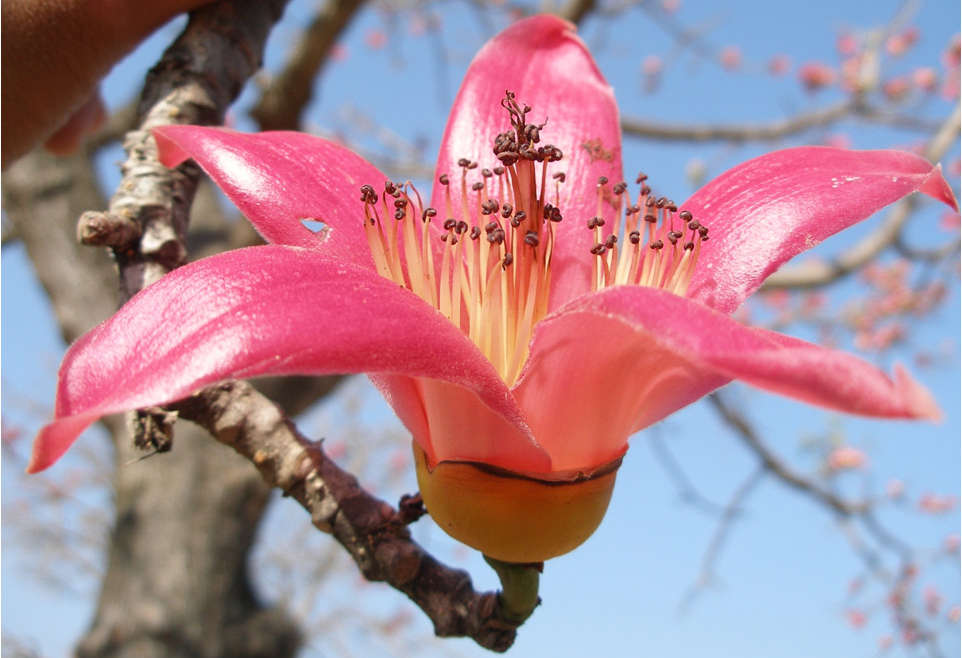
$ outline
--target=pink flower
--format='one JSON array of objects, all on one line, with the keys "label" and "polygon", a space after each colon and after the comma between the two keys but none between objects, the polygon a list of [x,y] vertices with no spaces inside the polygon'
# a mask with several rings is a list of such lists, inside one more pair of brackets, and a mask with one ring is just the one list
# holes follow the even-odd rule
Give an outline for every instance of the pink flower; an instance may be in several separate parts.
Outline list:
[{"label": "pink flower", "polygon": [[837,75],[834,69],[824,64],[817,62],[809,62],[802,65],[798,71],[798,77],[807,90],[812,91],[816,91],[832,84],[835,82]]},{"label": "pink flower", "polygon": [[[728,316],[784,261],[915,190],[955,204],[938,168],[911,154],[890,151],[856,152],[815,147],[773,152],[723,173],[680,206],[653,193],[640,175],[635,192],[622,182],[620,130],[613,94],[571,26],[553,17],[540,16],[516,22],[488,43],[473,61],[451,112],[437,164],[438,180],[428,209],[411,186],[391,183],[372,165],[337,144],[300,133],[243,134],[216,128],[171,125],[155,131],[162,160],[171,165],[193,157],[271,244],[228,252],[184,266],[137,294],[117,314],[73,344],[61,367],[55,418],[36,438],[30,471],[42,470],[56,461],[84,429],[104,414],[172,402],[226,377],[368,372],[413,436],[421,492],[433,517],[453,536],[501,560],[533,562],[569,551],[590,535],[602,518],[628,437],[734,379],[808,402],[857,414],[904,418],[935,418],[939,412],[929,394],[900,368],[892,378],[852,356],[776,333],[740,325]],[[315,234],[301,222],[322,221],[326,228]]]},{"label": "pink flower", "polygon": [[788,73],[791,68],[791,60],[786,54],[777,54],[770,59],[768,63],[768,70],[771,75],[779,76]]},{"label": "pink flower", "polygon": [[829,469],[835,471],[857,469],[864,467],[867,462],[867,458],[864,452],[855,448],[848,446],[842,446],[831,451],[826,460],[826,464]]},{"label": "pink flower", "polygon": [[719,60],[724,69],[731,70],[736,70],[741,66],[742,60],[742,54],[740,48],[737,46],[725,46],[719,54]]}]

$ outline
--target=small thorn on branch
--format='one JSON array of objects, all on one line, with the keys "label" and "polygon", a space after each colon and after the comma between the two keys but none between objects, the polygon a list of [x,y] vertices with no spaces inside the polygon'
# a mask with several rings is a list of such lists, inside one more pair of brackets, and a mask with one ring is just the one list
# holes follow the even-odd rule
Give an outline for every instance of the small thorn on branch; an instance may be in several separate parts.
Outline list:
[{"label": "small thorn on branch", "polygon": [[104,246],[122,250],[132,247],[141,238],[141,228],[132,218],[112,213],[100,211],[88,211],[83,213],[78,221],[77,234],[80,243],[90,246]]},{"label": "small thorn on branch", "polygon": [[408,525],[418,520],[427,513],[423,500],[419,492],[414,494],[405,494],[401,496],[398,506],[398,517],[401,523]]}]

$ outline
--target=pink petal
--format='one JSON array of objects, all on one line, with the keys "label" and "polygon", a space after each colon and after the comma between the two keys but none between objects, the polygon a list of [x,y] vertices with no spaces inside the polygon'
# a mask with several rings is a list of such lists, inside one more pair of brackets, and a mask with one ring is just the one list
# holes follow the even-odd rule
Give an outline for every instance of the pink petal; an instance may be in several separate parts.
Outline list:
[{"label": "pink petal", "polygon": [[622,286],[577,298],[538,325],[527,365],[513,391],[537,440],[551,455],[554,470],[596,465],[621,453],[630,434],[662,418],[733,379],[817,405],[863,415],[910,418],[935,418],[939,413],[929,393],[898,368],[893,380],[870,364],[852,356],[772,332],[746,327],[720,313],[695,302],[655,289]]},{"label": "pink petal", "polygon": [[699,190],[682,206],[710,229],[710,239],[704,243],[688,296],[722,312],[730,313],[785,261],[912,192],[919,191],[954,207],[955,202],[951,189],[942,176],[940,168],[915,155],[899,151],[853,151],[823,147],[802,147],[770,153],[742,164],[724,173]]},{"label": "pink petal", "polygon": [[[520,412],[495,370],[460,331],[415,295],[370,271],[319,256],[315,251],[283,246],[266,246],[228,252],[180,268],[135,296],[110,319],[73,344],[61,366],[55,420],[41,431],[36,441],[29,471],[46,469],[69,447],[79,432],[101,415],[172,402],[218,380],[264,375],[375,372],[437,378],[464,387],[463,403],[489,407],[517,429],[498,448],[498,460],[512,459],[529,470],[546,469],[547,457],[526,435]],[[471,458],[485,462],[489,445],[481,444]],[[459,440],[472,446],[470,433],[461,432]]]},{"label": "pink petal", "polygon": [[[585,221],[596,214],[598,177],[607,176],[612,184],[621,180],[621,144],[618,112],[613,93],[571,24],[552,16],[541,15],[518,21],[490,40],[474,58],[453,106],[439,154],[436,177],[446,173],[451,177],[455,203],[459,208],[461,171],[456,162],[463,157],[480,162],[480,167],[493,168],[499,164],[492,151],[494,137],[510,127],[507,112],[499,105],[507,89],[516,93],[518,101],[533,107],[528,117],[532,123],[548,122],[541,133],[543,142],[560,146],[565,156],[551,171],[567,171],[567,180],[561,187],[560,205],[566,219],[556,226],[560,238],[555,242],[552,305],[556,305],[588,289],[590,272],[587,254],[593,243],[591,233],[585,227]],[[436,183],[431,204],[443,213],[445,206],[444,188]],[[554,203],[553,192],[548,199]]]},{"label": "pink petal", "polygon": [[[343,147],[318,137],[296,132],[272,132],[245,134],[222,128],[171,125],[154,129],[161,161],[168,166],[175,166],[189,157],[194,159],[254,225],[268,242],[312,248],[323,246],[329,256],[367,268],[374,268],[363,231],[364,209],[359,190],[361,185],[370,184],[380,191],[387,177],[364,159]],[[327,229],[315,234],[301,223],[302,218],[321,221]]]}]

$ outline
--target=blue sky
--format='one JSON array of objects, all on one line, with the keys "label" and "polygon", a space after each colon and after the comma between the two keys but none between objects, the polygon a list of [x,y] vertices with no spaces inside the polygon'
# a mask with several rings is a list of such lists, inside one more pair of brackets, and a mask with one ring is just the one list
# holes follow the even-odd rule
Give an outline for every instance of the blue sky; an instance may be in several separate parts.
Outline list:
[{"label": "blue sky", "polygon": [[[653,440],[666,444],[702,494],[722,505],[755,468],[754,458],[719,424],[708,405],[696,404],[635,437],[619,476],[612,506],[599,531],[578,551],[547,563],[542,583],[543,604],[522,629],[511,655],[802,656],[874,656],[879,636],[893,631],[879,594],[856,600],[870,614],[866,627],[855,631],[845,622],[848,583],[865,571],[836,519],[824,509],[768,477],[757,487],[724,545],[715,568],[717,576],[682,612],[679,607],[696,578],[719,519],[681,500],[678,489],[656,457]],[[771,120],[840,100],[838,91],[803,94],[793,74],[775,81],[762,70],[772,54],[787,53],[796,65],[813,59],[836,64],[835,40],[846,29],[875,27],[895,14],[899,4],[892,1],[784,3],[746,1],[723,4],[683,2],[676,18],[687,27],[704,29],[704,42],[716,47],[739,45],[746,60],[742,72],[725,72],[716,62],[679,51],[664,29],[634,10],[609,23],[589,19],[581,32],[613,86],[624,115],[673,121],[740,122]],[[742,387],[731,390],[771,446],[800,472],[816,472],[818,461],[806,448],[805,438],[835,430],[870,454],[870,470],[838,483],[847,492],[880,495],[892,477],[906,482],[909,503],[881,507],[878,518],[927,556],[959,528],[957,511],[935,517],[916,514],[913,503],[922,492],[959,493],[959,288],[955,280],[945,305],[916,328],[910,348],[881,356],[881,365],[912,361],[912,348],[945,345],[945,358],[933,367],[912,371],[934,393],[947,417],[941,425],[875,421],[843,417]],[[367,148],[384,150],[379,141],[356,130],[349,118],[361,113],[431,154],[435,153],[448,107],[471,56],[503,21],[493,18],[489,29],[466,4],[436,6],[444,27],[440,43],[411,35],[407,21],[391,23],[381,11],[367,10],[352,26],[345,38],[347,57],[330,65],[309,111],[309,127],[346,133]],[[13,403],[24,396],[49,405],[62,346],[22,251],[16,246],[4,250],[2,264],[3,417],[25,424],[37,421]],[[65,655],[92,615],[93,582],[81,579],[79,593],[42,587],[29,574],[30,549],[5,528],[3,539],[3,632],[35,643],[44,656]],[[692,190],[684,170],[697,157],[714,173],[764,151],[806,140],[734,148],[716,145],[625,143],[625,171],[646,170],[665,193],[683,199]],[[922,65],[938,66],[939,54],[958,29],[959,14],[953,3],[931,2],[921,5],[915,20],[922,37],[912,53],[890,64],[894,74]],[[113,72],[105,88],[110,105],[119,107],[177,28],[167,27]],[[477,556],[457,548],[426,519],[415,527],[419,539],[445,559],[468,568],[479,587],[496,587],[495,577]],[[829,132],[846,132],[857,149],[913,144],[917,135],[847,123]],[[311,5],[296,2],[272,37],[266,66],[275,68]],[[956,557],[925,570],[923,583],[936,585],[952,605],[960,603]],[[653,53],[669,62],[661,88],[652,95],[641,89],[640,61]],[[376,586],[363,589],[364,605],[387,610],[406,605],[399,593]],[[274,510],[268,529],[309,523],[303,512],[284,501]],[[374,393],[360,388],[367,423],[396,423]],[[453,646],[458,655],[488,655],[466,640],[418,644],[423,653],[433,655]],[[872,230],[872,220],[821,246],[822,254],[834,253]],[[390,500],[415,487],[411,470],[376,493]],[[931,206],[921,212],[913,235],[933,234],[941,211]],[[949,103],[933,100],[911,110],[919,116],[938,118],[948,113]],[[320,410],[303,424],[330,437],[331,410]],[[340,655],[339,645],[320,636],[308,655]],[[958,628],[947,626],[942,645],[947,655],[959,654]],[[116,150],[102,157],[108,190],[116,180]],[[377,51],[364,46],[372,30],[388,33],[387,47]],[[857,282],[847,282],[829,297],[834,305],[860,290]],[[5,462],[3,482],[5,503],[20,480]],[[414,612],[411,632],[418,637],[431,635],[426,619]],[[363,654],[369,640],[348,635],[347,646]],[[442,66],[435,55],[439,47],[450,55]],[[106,500],[105,494],[90,493],[90,505]],[[407,102],[396,102],[403,91],[415,92]],[[956,146],[947,161],[959,158]]]}]

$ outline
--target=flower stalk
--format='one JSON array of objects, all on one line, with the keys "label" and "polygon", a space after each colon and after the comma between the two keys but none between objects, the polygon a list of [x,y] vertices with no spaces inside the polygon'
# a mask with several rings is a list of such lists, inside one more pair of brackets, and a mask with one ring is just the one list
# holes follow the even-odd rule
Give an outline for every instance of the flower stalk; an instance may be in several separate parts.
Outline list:
[{"label": "flower stalk", "polygon": [[484,559],[496,572],[503,588],[498,595],[499,617],[507,621],[520,626],[530,617],[536,607],[540,604],[541,600],[538,594],[539,589],[540,575],[543,570],[543,562],[519,564],[502,561],[485,555]]}]

